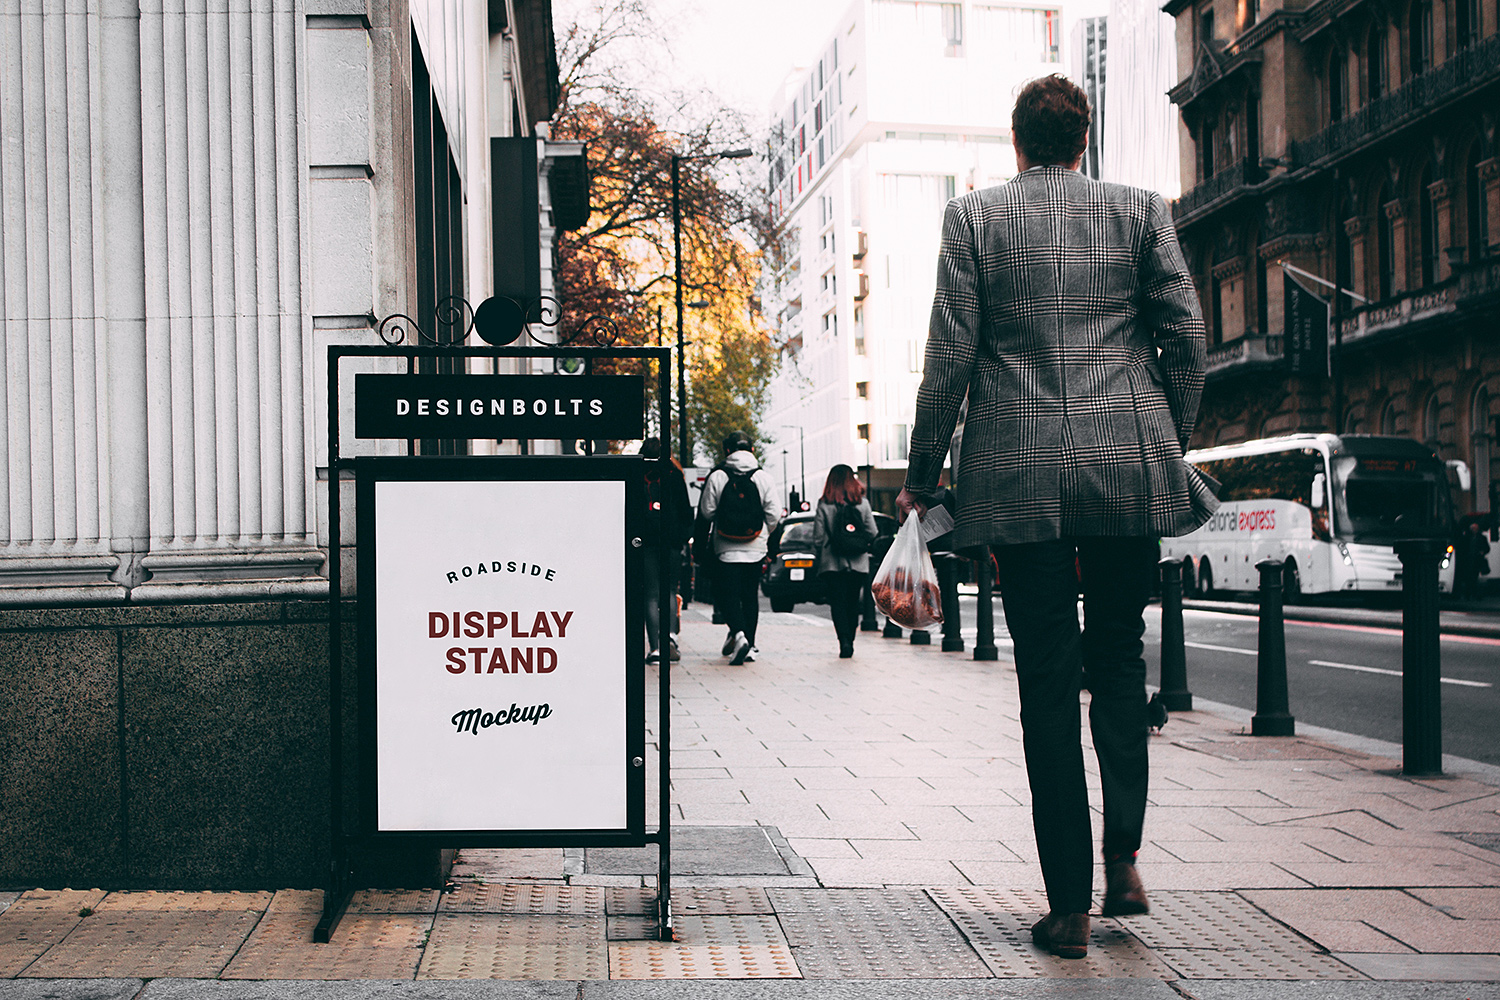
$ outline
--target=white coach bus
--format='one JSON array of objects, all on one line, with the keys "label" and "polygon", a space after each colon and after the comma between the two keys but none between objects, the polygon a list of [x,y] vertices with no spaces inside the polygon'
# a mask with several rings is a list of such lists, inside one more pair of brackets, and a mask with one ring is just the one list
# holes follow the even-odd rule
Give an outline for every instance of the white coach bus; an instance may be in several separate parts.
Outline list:
[{"label": "white coach bus", "polygon": [[[1306,594],[1400,591],[1403,567],[1391,543],[1413,533],[1451,538],[1453,515],[1446,466],[1430,449],[1411,439],[1365,435],[1298,434],[1188,452],[1184,458],[1221,482],[1220,509],[1210,521],[1189,535],[1162,539],[1162,557],[1185,559],[1184,590],[1204,597],[1223,591],[1253,591],[1259,588],[1258,562],[1269,557],[1285,560],[1284,591],[1288,602]],[[1454,574],[1451,544],[1440,565],[1440,590],[1452,591]]]}]

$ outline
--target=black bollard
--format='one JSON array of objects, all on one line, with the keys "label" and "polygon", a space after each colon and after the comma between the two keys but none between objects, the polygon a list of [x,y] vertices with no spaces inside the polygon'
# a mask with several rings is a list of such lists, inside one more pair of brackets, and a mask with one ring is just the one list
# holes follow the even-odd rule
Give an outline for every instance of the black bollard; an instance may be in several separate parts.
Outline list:
[{"label": "black bollard", "polygon": [[934,560],[938,572],[944,617],[941,648],[943,652],[962,651],[966,648],[961,632],[961,613],[958,594],[958,584],[960,557],[953,553],[946,552]]},{"label": "black bollard", "polygon": [[1161,575],[1162,643],[1161,647],[1160,698],[1162,705],[1169,711],[1192,711],[1193,697],[1187,685],[1184,626],[1182,615],[1182,586],[1184,562],[1176,559],[1162,559],[1159,563]]},{"label": "black bollard", "polygon": [[1403,773],[1412,776],[1436,776],[1442,774],[1442,742],[1441,721],[1439,597],[1438,570],[1445,543],[1434,538],[1398,542],[1396,548],[1402,563],[1403,625]]},{"label": "black bollard", "polygon": [[994,568],[990,559],[990,551],[987,546],[979,550],[980,556],[976,562],[976,571],[978,583],[978,604],[976,616],[977,633],[973,656],[976,661],[998,661],[998,648],[994,638],[993,591]]},{"label": "black bollard", "polygon": [[902,628],[888,618],[882,632],[882,638],[894,638],[898,639],[902,637],[904,633]]},{"label": "black bollard", "polygon": [[1257,712],[1252,718],[1252,736],[1295,736],[1295,719],[1289,712],[1283,609],[1283,561],[1267,558],[1256,564],[1260,574],[1260,602],[1258,652]]},{"label": "black bollard", "polygon": [[931,635],[929,631],[924,629],[912,629],[910,637],[910,643],[914,645],[931,645]]}]

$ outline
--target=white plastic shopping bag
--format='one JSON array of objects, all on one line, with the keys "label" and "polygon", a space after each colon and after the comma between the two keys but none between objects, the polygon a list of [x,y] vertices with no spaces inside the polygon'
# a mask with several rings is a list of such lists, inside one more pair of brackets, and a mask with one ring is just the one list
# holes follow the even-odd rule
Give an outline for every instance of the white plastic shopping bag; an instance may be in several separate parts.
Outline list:
[{"label": "white plastic shopping bag", "polygon": [[927,629],[943,621],[939,585],[933,564],[922,537],[922,525],[914,510],[902,524],[872,582],[872,594],[877,608],[892,621],[906,628]]}]

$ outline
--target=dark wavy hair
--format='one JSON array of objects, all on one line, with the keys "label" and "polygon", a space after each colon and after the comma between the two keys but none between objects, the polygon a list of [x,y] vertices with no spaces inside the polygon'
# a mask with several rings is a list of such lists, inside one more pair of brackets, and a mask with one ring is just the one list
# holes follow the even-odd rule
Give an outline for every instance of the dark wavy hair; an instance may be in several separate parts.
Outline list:
[{"label": "dark wavy hair", "polygon": [[864,497],[865,491],[864,485],[852,468],[846,464],[837,464],[830,469],[821,498],[824,501],[835,504],[848,503],[857,503]]},{"label": "dark wavy hair", "polygon": [[1091,109],[1086,94],[1073,82],[1060,74],[1053,74],[1028,82],[1017,95],[1012,114],[1012,124],[1017,148],[1033,165],[1054,164],[1070,165],[1079,159],[1086,146],[1091,117]]}]

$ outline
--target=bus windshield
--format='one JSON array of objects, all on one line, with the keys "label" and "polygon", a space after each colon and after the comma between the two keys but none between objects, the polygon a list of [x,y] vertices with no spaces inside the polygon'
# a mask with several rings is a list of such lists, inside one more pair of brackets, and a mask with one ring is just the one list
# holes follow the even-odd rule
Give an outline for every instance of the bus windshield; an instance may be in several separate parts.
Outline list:
[{"label": "bus windshield", "polygon": [[1360,445],[1346,438],[1347,450],[1334,458],[1335,497],[1340,509],[1337,519],[1340,535],[1357,542],[1387,543],[1405,537],[1446,537],[1451,530],[1452,514],[1445,466],[1429,453],[1418,454],[1415,449],[1384,450]]}]

